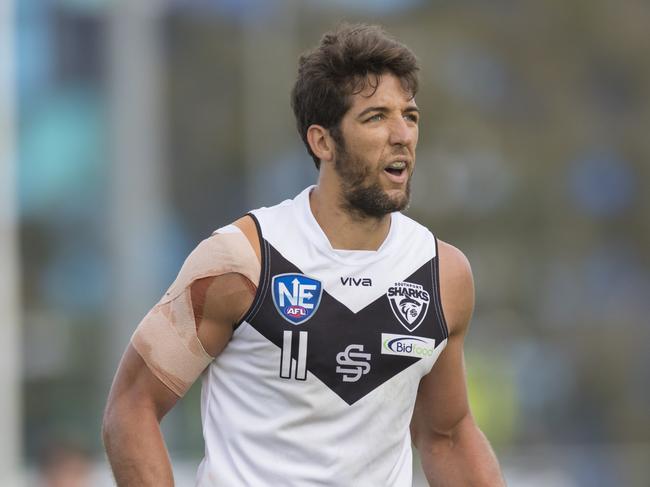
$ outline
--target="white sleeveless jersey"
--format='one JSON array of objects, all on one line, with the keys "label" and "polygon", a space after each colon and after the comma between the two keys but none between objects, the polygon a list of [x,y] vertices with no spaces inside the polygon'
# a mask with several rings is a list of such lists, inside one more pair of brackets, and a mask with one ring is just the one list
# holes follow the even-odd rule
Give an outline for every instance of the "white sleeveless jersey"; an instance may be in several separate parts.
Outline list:
[{"label": "white sleeveless jersey", "polygon": [[303,487],[326,486],[349,487],[410,487],[412,482],[412,459],[409,427],[419,382],[431,369],[446,344],[448,334],[440,302],[436,239],[427,229],[400,213],[392,213],[389,235],[377,251],[334,250],[310,211],[308,188],[295,198],[273,207],[255,210],[251,213],[258,227],[262,252],[262,273],[254,302],[225,349],[204,373],[201,398],[205,456],[198,470],[197,485],[201,487]]}]

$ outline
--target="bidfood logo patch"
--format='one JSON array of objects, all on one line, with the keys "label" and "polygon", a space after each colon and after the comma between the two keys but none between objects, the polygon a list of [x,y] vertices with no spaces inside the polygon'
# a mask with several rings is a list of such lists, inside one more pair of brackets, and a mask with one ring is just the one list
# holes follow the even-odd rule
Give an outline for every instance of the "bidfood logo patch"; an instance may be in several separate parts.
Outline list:
[{"label": "bidfood logo patch", "polygon": [[408,331],[413,332],[423,321],[427,313],[430,300],[429,294],[422,285],[408,282],[399,282],[390,287],[387,292],[387,296],[389,300],[391,308],[394,314],[399,321]]},{"label": "bidfood logo patch", "polygon": [[420,358],[425,358],[433,355],[435,347],[435,340],[430,338],[413,336],[408,336],[382,333],[382,337],[381,354],[405,356]]},{"label": "bidfood logo patch", "polygon": [[320,281],[306,276],[302,274],[290,273],[273,276],[272,282],[272,293],[275,306],[281,316],[286,320],[295,325],[301,324],[311,318],[317,309],[320,303],[322,292],[322,286]]}]

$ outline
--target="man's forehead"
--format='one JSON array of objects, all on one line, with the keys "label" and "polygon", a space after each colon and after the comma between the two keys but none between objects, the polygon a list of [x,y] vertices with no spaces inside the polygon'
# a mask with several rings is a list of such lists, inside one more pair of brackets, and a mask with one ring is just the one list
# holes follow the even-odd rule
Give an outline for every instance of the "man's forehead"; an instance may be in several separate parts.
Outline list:
[{"label": "man's forehead", "polygon": [[409,106],[417,107],[414,96],[408,89],[404,82],[392,74],[384,74],[379,76],[369,76],[365,81],[363,89],[358,92],[353,93],[350,98],[351,102],[350,108],[355,111],[364,109],[370,106],[384,106],[388,108],[398,104],[400,107]]}]

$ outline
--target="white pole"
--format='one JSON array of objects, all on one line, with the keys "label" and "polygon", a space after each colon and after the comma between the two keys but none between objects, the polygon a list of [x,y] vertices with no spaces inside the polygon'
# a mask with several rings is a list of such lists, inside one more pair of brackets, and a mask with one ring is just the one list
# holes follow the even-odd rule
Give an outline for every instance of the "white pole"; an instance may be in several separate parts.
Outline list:
[{"label": "white pole", "polygon": [[161,294],[157,273],[161,272],[156,262],[165,212],[165,196],[167,192],[164,170],[163,152],[161,148],[162,128],[161,100],[162,56],[159,32],[162,1],[152,0],[144,2],[117,1],[113,4],[110,17],[109,36],[109,76],[112,138],[111,145],[111,204],[110,243],[113,275],[112,312],[110,329],[109,372],[111,376],[135,326]]},{"label": "white pole", "polygon": [[20,353],[22,345],[20,338],[20,329],[18,223],[15,184],[16,178],[16,157],[15,142],[16,128],[15,93],[14,24],[14,0],[0,1],[0,392],[0,485],[13,486],[20,485],[21,454],[22,442],[20,433],[22,424],[20,386]]}]

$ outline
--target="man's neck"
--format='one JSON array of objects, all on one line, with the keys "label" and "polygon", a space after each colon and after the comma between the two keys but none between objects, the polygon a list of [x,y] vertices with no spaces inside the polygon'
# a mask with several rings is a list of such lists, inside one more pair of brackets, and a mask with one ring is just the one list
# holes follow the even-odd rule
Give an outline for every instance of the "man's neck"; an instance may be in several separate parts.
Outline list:
[{"label": "man's neck", "polygon": [[310,194],[309,201],[312,213],[317,222],[327,237],[332,247],[339,250],[378,250],[386,238],[390,230],[391,218],[390,214],[377,218],[353,214],[342,206],[339,195],[332,191],[328,191],[317,185]]}]

